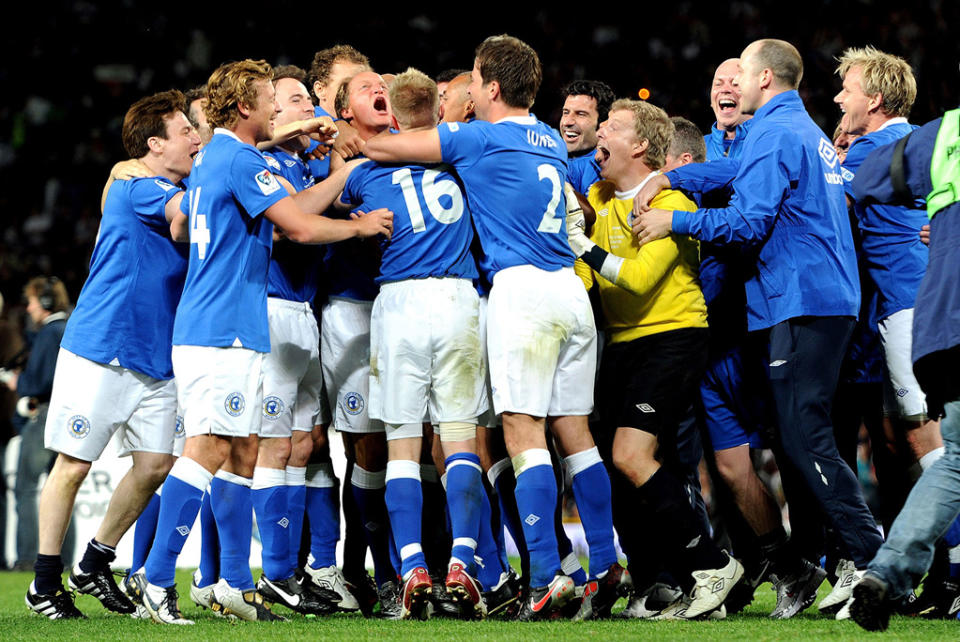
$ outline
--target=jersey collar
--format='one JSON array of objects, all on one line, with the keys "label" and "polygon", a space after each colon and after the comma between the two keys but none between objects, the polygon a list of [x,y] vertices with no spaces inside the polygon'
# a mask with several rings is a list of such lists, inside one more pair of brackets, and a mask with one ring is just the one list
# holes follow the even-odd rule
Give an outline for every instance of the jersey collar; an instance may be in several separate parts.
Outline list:
[{"label": "jersey collar", "polygon": [[235,133],[225,128],[214,128],[214,135],[219,134],[224,134],[229,136],[233,138],[239,142],[243,142],[239,138]]},{"label": "jersey collar", "polygon": [[662,171],[656,170],[649,173],[638,185],[631,189],[623,192],[615,191],[615,197],[619,200],[629,200],[633,199],[649,180],[655,176],[661,174]]},{"label": "jersey collar", "polygon": [[523,125],[532,125],[536,124],[536,118],[532,115],[525,116],[513,116],[505,117],[499,120],[494,122],[493,124],[498,124],[506,122],[511,122]]},{"label": "jersey collar", "polygon": [[907,118],[903,117],[896,117],[886,121],[879,127],[874,131],[879,131],[891,126],[899,124],[908,124]]}]

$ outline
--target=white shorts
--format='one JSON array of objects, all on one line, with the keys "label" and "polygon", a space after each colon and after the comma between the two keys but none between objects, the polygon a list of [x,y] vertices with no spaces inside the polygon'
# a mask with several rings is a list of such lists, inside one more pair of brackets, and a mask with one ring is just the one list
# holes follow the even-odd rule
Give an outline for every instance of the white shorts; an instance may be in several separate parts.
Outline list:
[{"label": "white shorts", "polygon": [[382,422],[369,418],[370,322],[373,302],[357,301],[339,298],[331,298],[321,312],[321,363],[335,429],[343,432],[358,433],[383,432]]},{"label": "white shorts", "polygon": [[592,410],[596,364],[596,332],[591,305],[582,284],[571,267],[551,272],[531,266],[516,266],[499,271],[495,276],[489,299],[487,323],[487,341],[494,410],[499,414],[506,411],[540,417],[550,416],[589,415]]},{"label": "white shorts", "polygon": [[319,331],[310,304],[268,297],[268,314],[271,351],[263,357],[263,393],[262,414],[259,433],[261,437],[290,438],[292,430],[312,431],[314,418],[320,413],[319,399],[323,386],[322,372],[319,360]]},{"label": "white shorts", "polygon": [[183,345],[173,345],[172,360],[177,382],[180,405],[184,411],[183,418],[187,437],[210,434],[228,437],[246,437],[258,433],[261,417],[262,395],[262,363],[264,354],[243,347],[218,347]]},{"label": "white shorts", "polygon": [[431,422],[474,422],[488,405],[484,388],[485,366],[479,328],[478,296],[471,280],[457,278],[425,278],[383,284],[373,307],[371,327],[370,416],[389,424],[420,424],[429,411]]},{"label": "white shorts", "polygon": [[925,397],[914,375],[911,353],[912,343],[913,308],[898,311],[879,322],[879,331],[888,377],[884,387],[884,412],[888,415],[910,418],[925,417],[927,412]]},{"label": "white shorts", "polygon": [[489,302],[488,296],[479,296],[479,319],[480,335],[485,373],[484,383],[486,396],[489,402],[486,410],[478,417],[477,424],[488,428],[494,428],[498,427],[500,423],[498,417],[493,408],[490,374],[488,362],[487,339],[487,310]]},{"label": "white shorts", "polygon": [[118,366],[94,362],[61,348],[58,355],[45,431],[45,447],[90,463],[98,459],[116,431],[121,430],[122,450],[168,454],[173,451],[177,412],[177,392],[173,380],[161,380]]}]

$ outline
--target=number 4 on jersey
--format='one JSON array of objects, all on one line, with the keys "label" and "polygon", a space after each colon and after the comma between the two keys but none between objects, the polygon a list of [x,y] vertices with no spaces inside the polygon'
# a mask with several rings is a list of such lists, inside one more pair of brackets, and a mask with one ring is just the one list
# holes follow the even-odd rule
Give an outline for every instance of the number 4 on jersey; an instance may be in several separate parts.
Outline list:
[{"label": "number 4 on jersey", "polygon": [[204,260],[206,255],[206,250],[211,240],[210,231],[207,227],[206,222],[206,216],[197,212],[199,205],[201,187],[198,187],[190,193],[190,245],[197,244],[198,256],[199,260]]}]

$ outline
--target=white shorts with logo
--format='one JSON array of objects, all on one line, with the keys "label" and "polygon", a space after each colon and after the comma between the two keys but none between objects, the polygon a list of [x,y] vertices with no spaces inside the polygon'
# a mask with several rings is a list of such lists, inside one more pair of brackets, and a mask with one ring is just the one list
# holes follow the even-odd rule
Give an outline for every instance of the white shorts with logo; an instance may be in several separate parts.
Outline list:
[{"label": "white shorts with logo", "polygon": [[320,397],[323,385],[323,380],[319,357],[319,330],[309,303],[289,301],[277,298],[268,298],[268,314],[271,350],[263,359],[263,392],[262,415],[259,433],[261,437],[290,437],[293,430],[310,432],[313,427],[314,418],[320,414]]},{"label": "white shorts with logo", "polygon": [[495,275],[489,299],[487,322],[487,342],[494,409],[498,414],[506,411],[540,417],[550,416],[589,415],[592,410],[597,355],[595,322],[587,294],[572,267],[552,272],[526,265],[503,269]]},{"label": "white shorts with logo", "polygon": [[382,285],[373,307],[371,329],[370,416],[389,424],[420,424],[428,413],[433,423],[475,421],[488,405],[484,388],[485,366],[479,327],[478,296],[471,280],[456,278],[428,278],[406,280]]},{"label": "white shorts with logo", "polygon": [[373,302],[336,298],[331,298],[321,312],[321,364],[334,426],[336,430],[353,433],[384,432],[383,422],[369,418],[370,326]]},{"label": "white shorts with logo", "polygon": [[898,311],[879,322],[879,332],[888,376],[884,386],[884,414],[907,418],[925,416],[927,412],[925,397],[914,375],[911,352],[912,342],[913,308]]},{"label": "white shorts with logo", "polygon": [[45,431],[45,447],[84,461],[97,461],[116,431],[121,430],[121,450],[168,454],[173,451],[177,414],[177,391],[173,380],[161,380],[118,366],[94,362],[61,348],[58,356]]},{"label": "white shorts with logo", "polygon": [[183,345],[173,345],[172,360],[177,383],[180,405],[184,410],[183,419],[187,437],[210,434],[228,437],[246,437],[259,432],[262,408],[262,363],[264,354],[243,347],[218,347]]}]

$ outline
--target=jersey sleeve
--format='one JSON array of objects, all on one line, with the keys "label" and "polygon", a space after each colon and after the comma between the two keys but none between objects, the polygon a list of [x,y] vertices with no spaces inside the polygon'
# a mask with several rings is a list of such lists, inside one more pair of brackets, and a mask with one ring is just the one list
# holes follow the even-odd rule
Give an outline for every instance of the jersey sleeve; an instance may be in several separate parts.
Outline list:
[{"label": "jersey sleeve", "polygon": [[239,150],[233,159],[228,179],[231,192],[236,200],[251,218],[256,218],[272,205],[288,196],[287,192],[273,174],[264,157],[252,147],[246,146]]},{"label": "jersey sleeve", "polygon": [[[858,201],[869,200],[881,203],[896,203],[896,196],[890,175],[890,166],[896,142],[875,149],[864,159],[852,183],[852,190]],[[904,149],[904,173],[907,186],[915,197],[924,198],[932,189],[930,177],[930,158],[940,125],[942,119],[936,119],[913,132]]]},{"label": "jersey sleeve", "polygon": [[134,211],[139,219],[144,223],[152,227],[168,228],[169,224],[166,218],[165,208],[170,199],[171,199],[183,190],[167,181],[156,178],[131,179],[130,196]]},{"label": "jersey sleeve", "polygon": [[339,200],[344,204],[348,204],[354,206],[358,206],[363,203],[362,189],[367,171],[366,166],[372,164],[368,162],[355,167],[348,176],[342,193]]},{"label": "jersey sleeve", "polygon": [[673,210],[672,227],[674,232],[689,235],[700,240],[726,244],[735,243],[748,244],[758,242],[765,238],[774,225],[782,203],[788,196],[791,183],[799,174],[801,148],[800,144],[779,132],[770,131],[760,135],[752,141],[753,152],[747,152],[751,162],[740,164],[740,170],[732,184],[734,194],[727,208],[700,209],[695,212]]},{"label": "jersey sleeve", "polygon": [[671,181],[671,189],[692,193],[705,193],[720,189],[729,189],[740,168],[739,160],[727,157],[704,163],[689,163],[664,174]]},{"label": "jersey sleeve", "polygon": [[483,155],[486,145],[486,138],[482,121],[474,121],[470,123],[443,123],[438,127],[441,149],[441,157],[443,161],[459,169],[472,165]]},{"label": "jersey sleeve", "polygon": [[858,170],[865,159],[873,150],[877,149],[876,144],[868,137],[861,137],[854,141],[850,147],[840,170],[841,175],[843,179],[845,193],[852,199],[856,199],[852,188],[852,184]]}]

